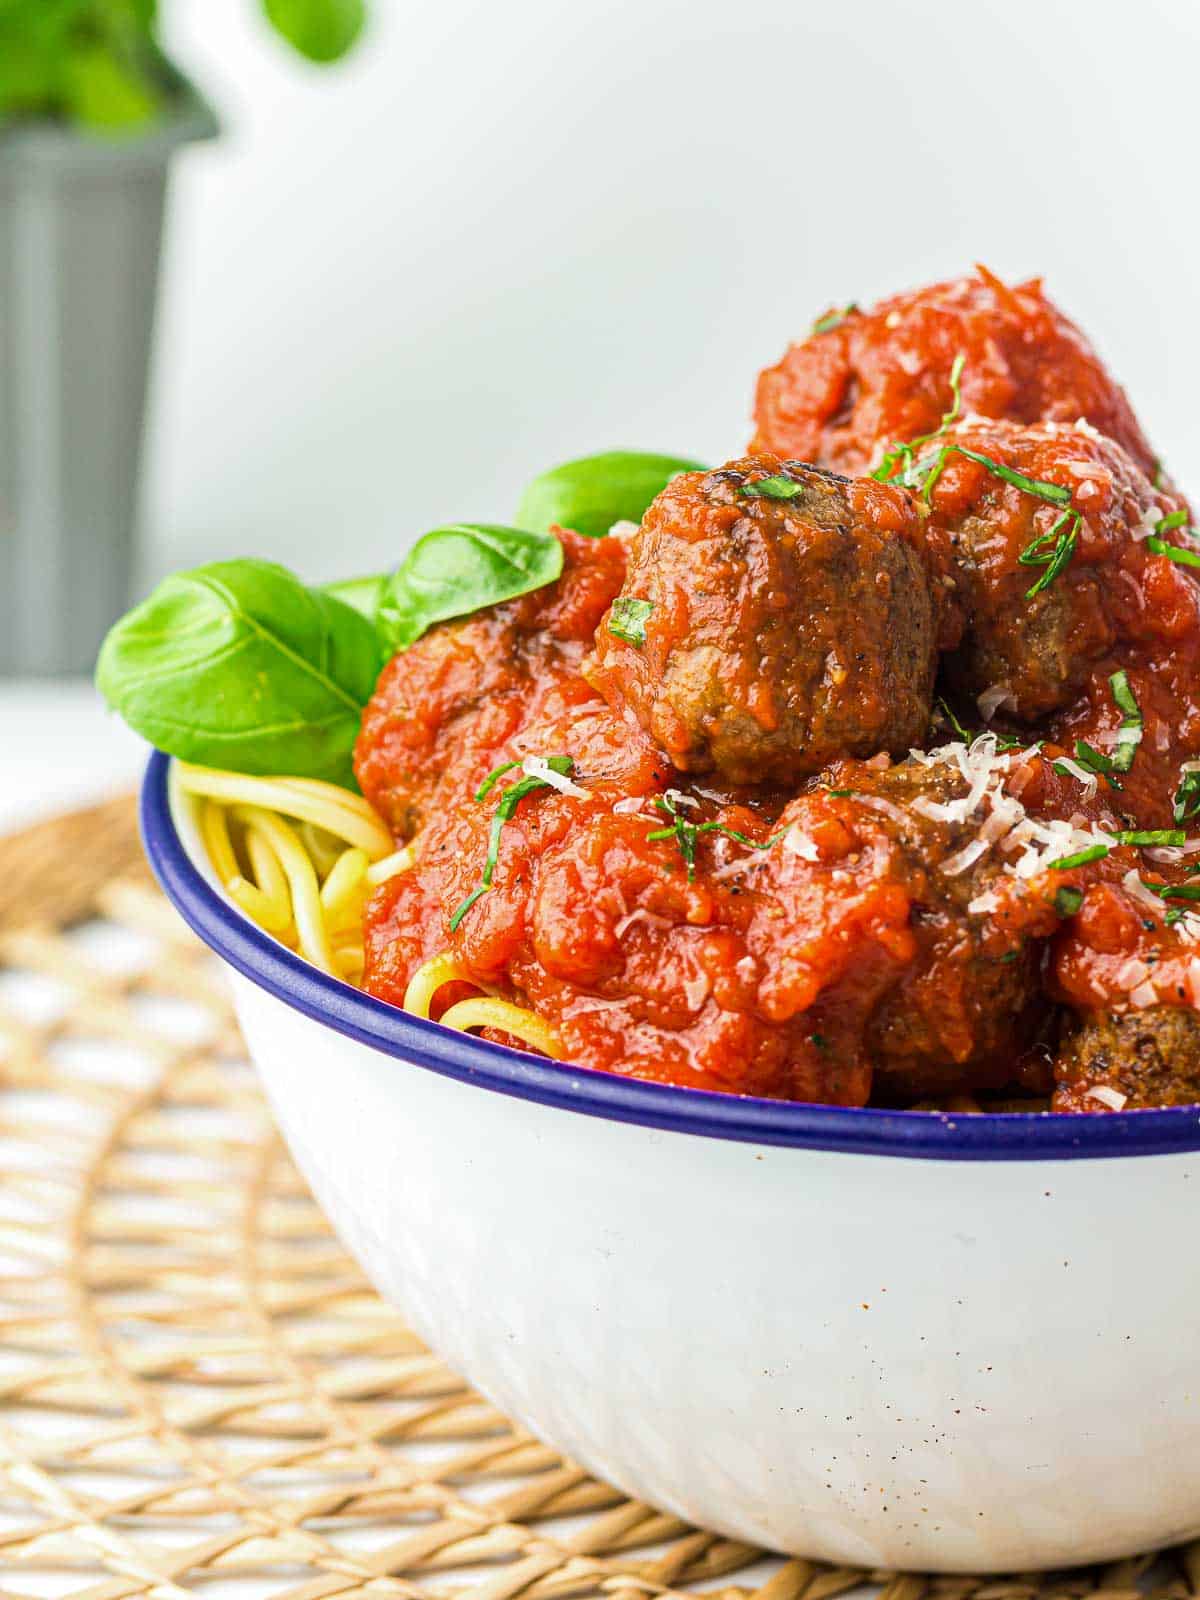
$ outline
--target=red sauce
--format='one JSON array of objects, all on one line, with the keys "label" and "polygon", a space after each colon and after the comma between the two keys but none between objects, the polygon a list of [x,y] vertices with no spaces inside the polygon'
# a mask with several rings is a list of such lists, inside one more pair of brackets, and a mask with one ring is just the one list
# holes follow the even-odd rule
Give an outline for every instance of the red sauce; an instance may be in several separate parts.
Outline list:
[{"label": "red sauce", "polygon": [[[574,1064],[688,1086],[856,1106],[1057,1087],[1056,1109],[1087,1112],[1200,1098],[1200,1026],[1179,1026],[1180,1008],[1200,1007],[1200,914],[1154,890],[1184,887],[1200,856],[1127,842],[1072,867],[1081,840],[1172,826],[1182,765],[1200,754],[1200,591],[1190,567],[1153,550],[1145,537],[1166,517],[1170,543],[1186,503],[1145,475],[1154,460],[1127,402],[1082,336],[1031,283],[1013,289],[982,275],[888,301],[798,345],[759,384],[759,446],[779,453],[676,479],[651,509],[634,545],[561,531],[565,571],[556,585],[431,632],[387,666],[364,717],[355,766],[364,792],[418,859],[374,894],[366,916],[366,988],[399,1005],[418,966],[449,949],[475,984],[538,1012]],[[934,446],[953,446],[926,498],[790,466],[795,455],[858,471],[888,442],[935,430],[951,402],[949,367],[964,352],[963,417]],[[985,713],[1022,753],[906,758],[940,651],[937,688],[975,731]],[[479,800],[477,789],[500,762],[568,756],[572,793],[543,786],[525,796],[500,831],[492,885],[460,915],[488,860],[496,806],[514,770]],[[625,583],[651,610],[641,642],[608,631]],[[1029,551],[1046,548],[1070,530],[1068,557],[1039,593]],[[1137,704],[1133,762],[1111,764],[1129,730],[1113,674]],[[944,728],[915,740],[925,750],[954,738]]]},{"label": "red sauce", "polygon": [[871,310],[830,314],[836,325],[795,345],[758,379],[753,448],[857,473],[871,468],[887,445],[933,431],[953,403],[949,375],[956,355],[964,356],[962,384],[963,413],[1030,423],[1048,419],[1069,423],[1081,417],[1123,445],[1150,476],[1157,462],[1121,388],[1113,382],[1084,336],[1046,297],[1037,278],[1010,288],[982,266],[977,275],[885,299]]}]

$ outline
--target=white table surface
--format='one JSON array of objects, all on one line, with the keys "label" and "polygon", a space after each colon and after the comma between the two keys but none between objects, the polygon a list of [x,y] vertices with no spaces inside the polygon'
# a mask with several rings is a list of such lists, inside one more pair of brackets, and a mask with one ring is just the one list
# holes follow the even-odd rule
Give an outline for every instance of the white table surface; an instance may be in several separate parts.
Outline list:
[{"label": "white table surface", "polygon": [[61,812],[95,803],[136,786],[146,759],[146,746],[108,710],[87,680],[34,681],[0,680],[0,835]]}]

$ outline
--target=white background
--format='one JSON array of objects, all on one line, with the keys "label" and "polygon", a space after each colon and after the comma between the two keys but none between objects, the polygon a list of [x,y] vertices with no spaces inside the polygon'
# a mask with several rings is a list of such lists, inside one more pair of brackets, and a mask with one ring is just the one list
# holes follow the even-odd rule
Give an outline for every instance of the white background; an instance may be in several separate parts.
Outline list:
[{"label": "white background", "polygon": [[[1054,295],[1084,324],[1129,388],[1151,437],[1185,483],[1200,490],[1196,84],[1200,58],[1200,7],[1188,0],[477,0],[374,0],[373,27],[353,59],[331,72],[306,67],[267,32],[256,0],[162,0],[171,51],[219,107],[225,137],[184,154],[175,173],[148,450],[143,585],[169,568],[221,555],[265,554],[320,578],[392,565],[414,536],[444,518],[506,519],[527,476],[566,456],[624,444],[722,459],[746,443],[754,374],[824,307],[958,273],[980,258],[1007,276],[1045,272]],[[0,827],[130,781],[139,750],[83,690],[0,690]]]},{"label": "white background", "polygon": [[146,518],[151,572],[221,554],[267,554],[321,578],[393,563],[413,536],[446,518],[508,519],[525,478],[563,457],[626,444],[722,460],[745,445],[754,375],[825,307],[956,274],[980,258],[1006,276],[1045,272],[1053,295],[1086,327],[1129,389],[1151,437],[1179,475],[1200,474],[1196,83],[1200,60],[1200,5],[1174,0],[374,0],[374,23],[358,54],[332,73],[305,67],[267,35],[255,0],[163,0],[172,53],[213,98],[227,129],[220,144],[187,153],[178,170],[164,300]]}]

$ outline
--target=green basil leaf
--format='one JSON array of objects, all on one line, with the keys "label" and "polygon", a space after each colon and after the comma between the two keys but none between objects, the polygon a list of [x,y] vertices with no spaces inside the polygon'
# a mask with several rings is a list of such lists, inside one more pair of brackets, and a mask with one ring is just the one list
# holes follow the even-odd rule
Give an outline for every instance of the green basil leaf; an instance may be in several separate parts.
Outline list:
[{"label": "green basil leaf", "polygon": [[387,579],[382,573],[352,579],[338,580],[321,585],[322,591],[350,606],[371,622],[373,627],[377,624],[383,592]]},{"label": "green basil leaf", "polygon": [[363,706],[371,694],[383,659],[375,630],[362,615],[332,595],[307,586],[285,568],[264,560],[237,560],[210,564],[166,578],[151,595],[114,625],[103,644],[96,669],[97,687],[108,702],[136,732],[165,752],[199,764],[253,774],[316,777],[353,788],[351,757]]},{"label": "green basil leaf", "polygon": [[607,626],[610,634],[637,647],[644,645],[646,640],[646,622],[654,610],[654,602],[645,599],[625,596],[619,596],[613,601]]},{"label": "green basil leaf", "polygon": [[432,530],[417,541],[393,575],[384,582],[380,601],[378,625],[385,643],[393,649],[406,649],[437,622],[467,615],[484,608],[522,595],[555,581],[562,572],[563,546],[553,535],[496,525],[452,524]]},{"label": "green basil leaf", "polygon": [[621,521],[640,522],[648,506],[672,478],[681,473],[706,469],[701,463],[688,459],[633,451],[611,451],[567,462],[535,478],[522,494],[515,518],[519,526],[545,533],[555,524],[590,537],[606,535],[614,524]]},{"label": "green basil leaf", "polygon": [[329,63],[342,57],[357,40],[366,20],[365,0],[263,0],[264,13],[277,31],[298,51],[310,60],[319,63]]},{"label": "green basil leaf", "polygon": [[784,501],[801,496],[805,493],[806,485],[781,474],[775,474],[741,485],[736,492],[741,496],[751,498],[758,497]]}]

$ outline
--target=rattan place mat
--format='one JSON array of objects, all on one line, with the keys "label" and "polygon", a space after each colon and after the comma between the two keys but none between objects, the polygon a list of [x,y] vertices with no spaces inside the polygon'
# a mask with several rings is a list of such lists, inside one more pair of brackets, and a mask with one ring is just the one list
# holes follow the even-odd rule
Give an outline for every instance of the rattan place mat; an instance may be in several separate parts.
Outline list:
[{"label": "rattan place mat", "polygon": [[130,801],[68,816],[0,843],[0,1598],[206,1596],[306,1600],[367,1594],[417,1600],[547,1600],[599,1594],[617,1600],[704,1591],[742,1600],[823,1600],[875,1580],[892,1600],[1008,1600],[1085,1594],[1187,1596],[1200,1592],[1200,1545],[1095,1571],[1004,1579],[897,1576],[774,1559],[628,1500],[507,1421],[434,1358],[369,1287],[336,1240],[280,1145],[242,1048],[216,965],[176,918],[141,868]]}]

